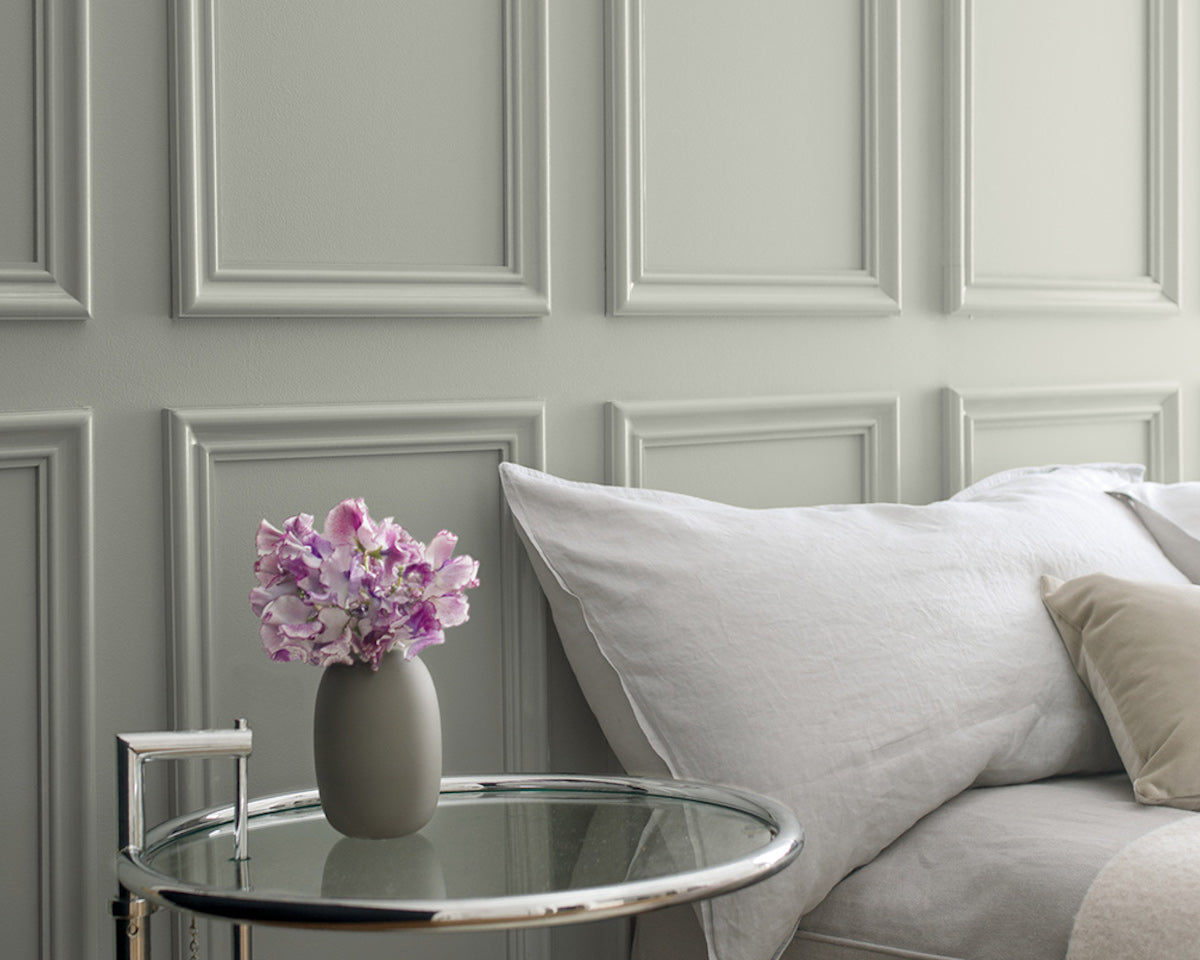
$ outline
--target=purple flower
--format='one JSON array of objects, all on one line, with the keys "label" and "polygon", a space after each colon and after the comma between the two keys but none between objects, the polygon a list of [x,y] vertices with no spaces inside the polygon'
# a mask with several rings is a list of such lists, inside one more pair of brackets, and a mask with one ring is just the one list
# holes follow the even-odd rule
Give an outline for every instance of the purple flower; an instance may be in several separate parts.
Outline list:
[{"label": "purple flower", "polygon": [[423,601],[417,605],[408,627],[410,635],[406,656],[410,658],[426,647],[444,642],[444,634],[433,602]]},{"label": "purple flower", "polygon": [[398,647],[409,660],[427,646],[444,642],[444,630],[468,620],[469,605],[464,591],[477,586],[478,563],[467,556],[452,556],[458,539],[449,531],[441,531],[426,547],[390,518],[375,522],[362,498],[344,500],[328,513],[323,532],[314,529],[312,515],[302,514],[289,518],[280,530],[263,519],[255,537],[257,556],[254,569],[257,585],[250,593],[250,605],[260,620],[260,634],[265,650],[274,661],[303,661],[322,667],[332,663],[367,662],[376,670],[384,654]]},{"label": "purple flower", "polygon": [[377,549],[378,528],[370,518],[366,504],[360,497],[343,501],[331,510],[327,516],[325,524],[325,533],[335,545],[355,545],[368,551]]},{"label": "purple flower", "polygon": [[425,550],[425,557],[431,573],[422,590],[422,598],[430,602],[434,613],[442,627],[452,627],[468,620],[468,604],[463,590],[478,586],[477,573],[479,564],[468,556],[451,557],[458,540],[452,533],[442,530]]}]

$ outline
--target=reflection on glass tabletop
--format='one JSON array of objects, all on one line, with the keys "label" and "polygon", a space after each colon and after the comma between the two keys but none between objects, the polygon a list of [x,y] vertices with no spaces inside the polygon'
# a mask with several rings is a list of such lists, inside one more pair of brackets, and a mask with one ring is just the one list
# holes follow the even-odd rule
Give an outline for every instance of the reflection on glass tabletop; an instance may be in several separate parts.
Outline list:
[{"label": "reflection on glass tabletop", "polygon": [[487,778],[445,778],[435,818],[416,834],[387,841],[345,838],[327,824],[315,790],[258,799],[250,803],[248,860],[233,860],[233,809],[225,806],[173,820],[149,831],[144,850],[128,848],[117,857],[121,883],[157,904],[242,922],[368,928],[503,928],[599,919],[712,896],[752,884],[780,870],[799,854],[803,835],[792,812],[777,802],[745,791],[688,782],[629,777],[501,775]]}]

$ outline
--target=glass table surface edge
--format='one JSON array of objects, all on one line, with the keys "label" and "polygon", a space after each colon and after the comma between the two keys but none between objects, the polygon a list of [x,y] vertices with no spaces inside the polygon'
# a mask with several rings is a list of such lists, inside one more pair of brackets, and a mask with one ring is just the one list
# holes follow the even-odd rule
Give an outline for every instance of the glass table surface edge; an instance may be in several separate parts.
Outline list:
[{"label": "glass table surface edge", "polygon": [[[501,895],[395,900],[310,896],[206,886],[168,875],[152,867],[149,859],[168,845],[232,823],[233,806],[217,807],[165,821],[147,832],[144,849],[126,848],[117,854],[117,875],[122,885],[158,905],[240,923],[347,929],[500,929],[551,925],[628,915],[669,905],[718,896],[760,881],[786,867],[800,853],[804,834],[793,812],[778,801],[746,790],[689,781],[626,776],[503,774],[443,778],[442,795],[465,797],[494,793],[563,794],[659,799],[716,806],[759,822],[772,836],[767,843],[732,861],[697,867],[650,878],[596,886]],[[250,802],[250,821],[279,812],[320,806],[315,789],[258,798]]]}]

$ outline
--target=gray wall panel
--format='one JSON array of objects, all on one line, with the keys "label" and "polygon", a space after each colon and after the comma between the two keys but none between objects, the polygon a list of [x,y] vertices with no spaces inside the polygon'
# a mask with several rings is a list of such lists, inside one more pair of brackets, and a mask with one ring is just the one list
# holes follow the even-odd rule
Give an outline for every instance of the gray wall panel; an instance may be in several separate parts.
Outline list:
[{"label": "gray wall panel", "polygon": [[0,544],[0,601],[6,614],[0,636],[6,663],[2,696],[6,741],[2,756],[7,776],[5,804],[12,814],[6,822],[3,922],[9,949],[39,960],[68,960],[83,955],[94,941],[95,869],[105,858],[96,847],[94,761],[90,739],[93,727],[92,422],[87,410],[0,415]]}]

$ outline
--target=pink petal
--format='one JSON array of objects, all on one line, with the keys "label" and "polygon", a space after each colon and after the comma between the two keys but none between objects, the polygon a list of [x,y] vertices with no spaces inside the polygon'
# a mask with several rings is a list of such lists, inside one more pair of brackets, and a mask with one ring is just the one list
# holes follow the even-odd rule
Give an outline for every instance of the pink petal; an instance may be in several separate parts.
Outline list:
[{"label": "pink petal", "polygon": [[267,604],[261,616],[264,624],[293,626],[307,623],[313,619],[316,612],[315,608],[306,602],[299,595],[291,594],[278,597]]},{"label": "pink petal", "polygon": [[425,550],[425,557],[435,570],[439,568],[449,560],[457,543],[457,536],[447,530],[441,530],[433,539]]},{"label": "pink petal", "polygon": [[360,530],[367,528],[373,533],[373,525],[369,517],[367,506],[362,498],[351,498],[343,501],[333,508],[327,516],[324,528],[324,536],[336,546],[343,545],[353,545],[360,540]]},{"label": "pink petal", "polygon": [[425,596],[432,597],[459,591],[479,585],[476,576],[479,564],[468,555],[454,558],[435,570],[433,578],[427,585],[424,592]]},{"label": "pink petal", "polygon": [[283,538],[283,532],[271,524],[264,518],[260,523],[255,540],[258,553],[263,554],[268,553],[275,549]]},{"label": "pink petal", "polygon": [[468,620],[469,606],[468,600],[464,595],[456,593],[432,598],[433,603],[437,613],[437,617],[443,628],[447,628],[460,625]]}]

